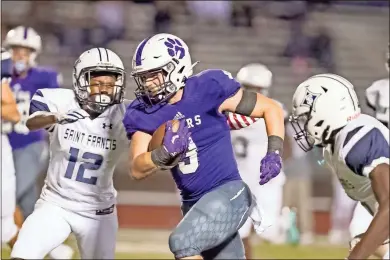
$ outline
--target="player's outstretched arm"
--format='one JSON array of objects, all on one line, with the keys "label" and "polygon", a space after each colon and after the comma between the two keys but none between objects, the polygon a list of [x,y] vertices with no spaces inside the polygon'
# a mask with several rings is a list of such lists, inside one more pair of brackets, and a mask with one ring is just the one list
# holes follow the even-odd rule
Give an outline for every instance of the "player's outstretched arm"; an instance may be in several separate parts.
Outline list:
[{"label": "player's outstretched arm", "polygon": [[47,128],[49,128],[54,125],[57,121],[57,120],[56,116],[52,113],[48,112],[41,111],[43,112],[36,112],[30,116],[26,122],[26,124],[27,128],[31,131]]},{"label": "player's outstretched arm", "polygon": [[20,119],[20,115],[18,111],[16,102],[12,92],[10,88],[8,79],[3,79],[1,85],[2,83],[1,90],[1,115],[2,119],[15,123],[17,123]]},{"label": "player's outstretched arm", "polygon": [[384,163],[377,166],[373,169],[369,175],[371,180],[372,188],[379,205],[378,211],[372,221],[369,227],[363,236],[360,242],[354,247],[350,253],[348,259],[366,259],[375,252],[376,249],[383,244],[383,243],[389,236],[389,202],[390,204],[389,197],[390,191],[389,187],[390,179],[390,169],[389,164]]},{"label": "player's outstretched arm", "polygon": [[143,179],[156,172],[160,168],[155,165],[152,159],[152,152],[148,152],[148,146],[152,138],[152,136],[143,132],[137,131],[132,135],[129,152],[129,175],[134,179],[139,180]]},{"label": "player's outstretched arm", "polygon": [[238,113],[242,115],[258,118],[264,118],[266,125],[267,133],[269,137],[273,136],[279,140],[280,146],[280,150],[283,145],[283,141],[285,133],[284,124],[284,113],[283,109],[277,102],[272,99],[258,93],[252,92],[246,90],[240,89],[235,95],[227,99],[223,102],[219,108],[220,112],[228,111]]}]

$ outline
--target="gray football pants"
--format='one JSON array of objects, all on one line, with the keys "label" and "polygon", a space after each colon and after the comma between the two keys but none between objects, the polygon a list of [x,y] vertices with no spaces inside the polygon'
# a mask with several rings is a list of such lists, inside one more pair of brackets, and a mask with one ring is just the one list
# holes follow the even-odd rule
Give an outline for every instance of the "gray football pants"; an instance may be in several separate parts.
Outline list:
[{"label": "gray football pants", "polygon": [[249,188],[244,182],[239,180],[229,182],[219,187],[204,195],[200,200],[195,203],[183,203],[182,210],[184,217],[171,234],[169,238],[169,248],[176,258],[180,258],[198,255],[202,255],[205,260],[214,259],[245,259],[245,251],[240,237],[238,231],[248,218],[252,205],[252,195]]}]

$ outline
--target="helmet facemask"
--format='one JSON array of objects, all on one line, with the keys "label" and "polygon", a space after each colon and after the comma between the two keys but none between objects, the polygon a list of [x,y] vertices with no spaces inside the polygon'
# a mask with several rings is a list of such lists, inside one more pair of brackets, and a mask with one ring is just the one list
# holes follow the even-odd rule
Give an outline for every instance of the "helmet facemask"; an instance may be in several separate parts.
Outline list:
[{"label": "helmet facemask", "polygon": [[[96,113],[102,113],[107,108],[112,105],[121,103],[124,97],[125,83],[125,73],[123,69],[111,67],[88,67],[81,70],[76,80],[77,87],[75,88],[76,96],[80,104],[84,105],[89,110]],[[94,82],[94,79],[103,76],[115,76],[115,82],[111,83],[106,83]]]},{"label": "helmet facemask", "polygon": [[[173,62],[170,62],[165,65],[161,67],[151,70],[135,73],[132,75],[134,78],[138,87],[137,88],[134,93],[138,100],[143,103],[148,107],[151,107],[158,104],[162,104],[166,102],[180,89],[172,82],[171,77],[172,72],[175,70],[176,66]],[[184,69],[184,66],[181,68]],[[181,71],[178,72],[181,73]]]},{"label": "helmet facemask", "polygon": [[[289,120],[295,133],[293,137],[301,149],[306,152],[312,150],[314,146],[324,147],[329,141],[330,136],[329,133],[329,126],[325,128],[323,132],[321,137],[314,137],[308,130],[308,126],[311,119],[312,121],[311,111],[308,112],[295,117],[294,115],[290,116]],[[325,121],[321,120],[316,123],[314,127],[321,127],[324,122]]]}]

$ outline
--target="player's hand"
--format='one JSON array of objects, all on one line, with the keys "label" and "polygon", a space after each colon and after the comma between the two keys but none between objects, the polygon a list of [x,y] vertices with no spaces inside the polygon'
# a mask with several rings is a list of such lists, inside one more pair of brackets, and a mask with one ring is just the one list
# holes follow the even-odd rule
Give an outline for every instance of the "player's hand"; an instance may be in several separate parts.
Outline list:
[{"label": "player's hand", "polygon": [[274,152],[270,153],[269,153],[261,160],[260,173],[261,173],[260,178],[260,185],[264,185],[265,184],[269,181],[274,178],[280,173],[282,166],[282,161],[281,157],[278,153]]},{"label": "player's hand", "polygon": [[66,124],[73,123],[81,119],[84,119],[90,116],[89,115],[86,111],[80,110],[78,111],[70,111],[66,114],[56,114],[56,120],[58,124]]},{"label": "player's hand", "polygon": [[172,123],[171,121],[167,122],[165,130],[165,134],[163,140],[163,146],[172,158],[178,156],[178,155],[182,157],[186,152],[188,148],[189,144],[189,138],[191,134],[184,120],[180,120],[178,129],[175,133],[173,130]]}]

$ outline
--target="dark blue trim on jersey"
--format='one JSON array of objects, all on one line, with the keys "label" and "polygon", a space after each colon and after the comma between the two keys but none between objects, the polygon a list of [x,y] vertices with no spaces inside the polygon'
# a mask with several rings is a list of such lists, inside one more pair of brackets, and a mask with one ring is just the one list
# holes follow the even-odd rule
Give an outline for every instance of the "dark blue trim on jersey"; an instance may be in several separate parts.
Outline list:
[{"label": "dark blue trim on jersey", "polygon": [[348,133],[344,141],[343,146],[344,148],[346,145],[351,139],[359,130],[363,128],[363,126],[360,126]]},{"label": "dark blue trim on jersey", "polygon": [[38,89],[35,93],[35,95],[42,97],[43,97],[43,95],[41,91],[39,90]]},{"label": "dark blue trim on jersey", "polygon": [[375,128],[371,130],[356,143],[349,152],[346,157],[345,161],[350,170],[359,175],[363,176],[363,168],[371,164],[374,160],[382,157],[389,158],[389,144],[379,129]]},{"label": "dark blue trim on jersey", "polygon": [[48,105],[42,102],[35,100],[31,100],[30,104],[30,108],[29,113],[30,115],[36,112],[41,111],[45,111],[50,112]]}]

